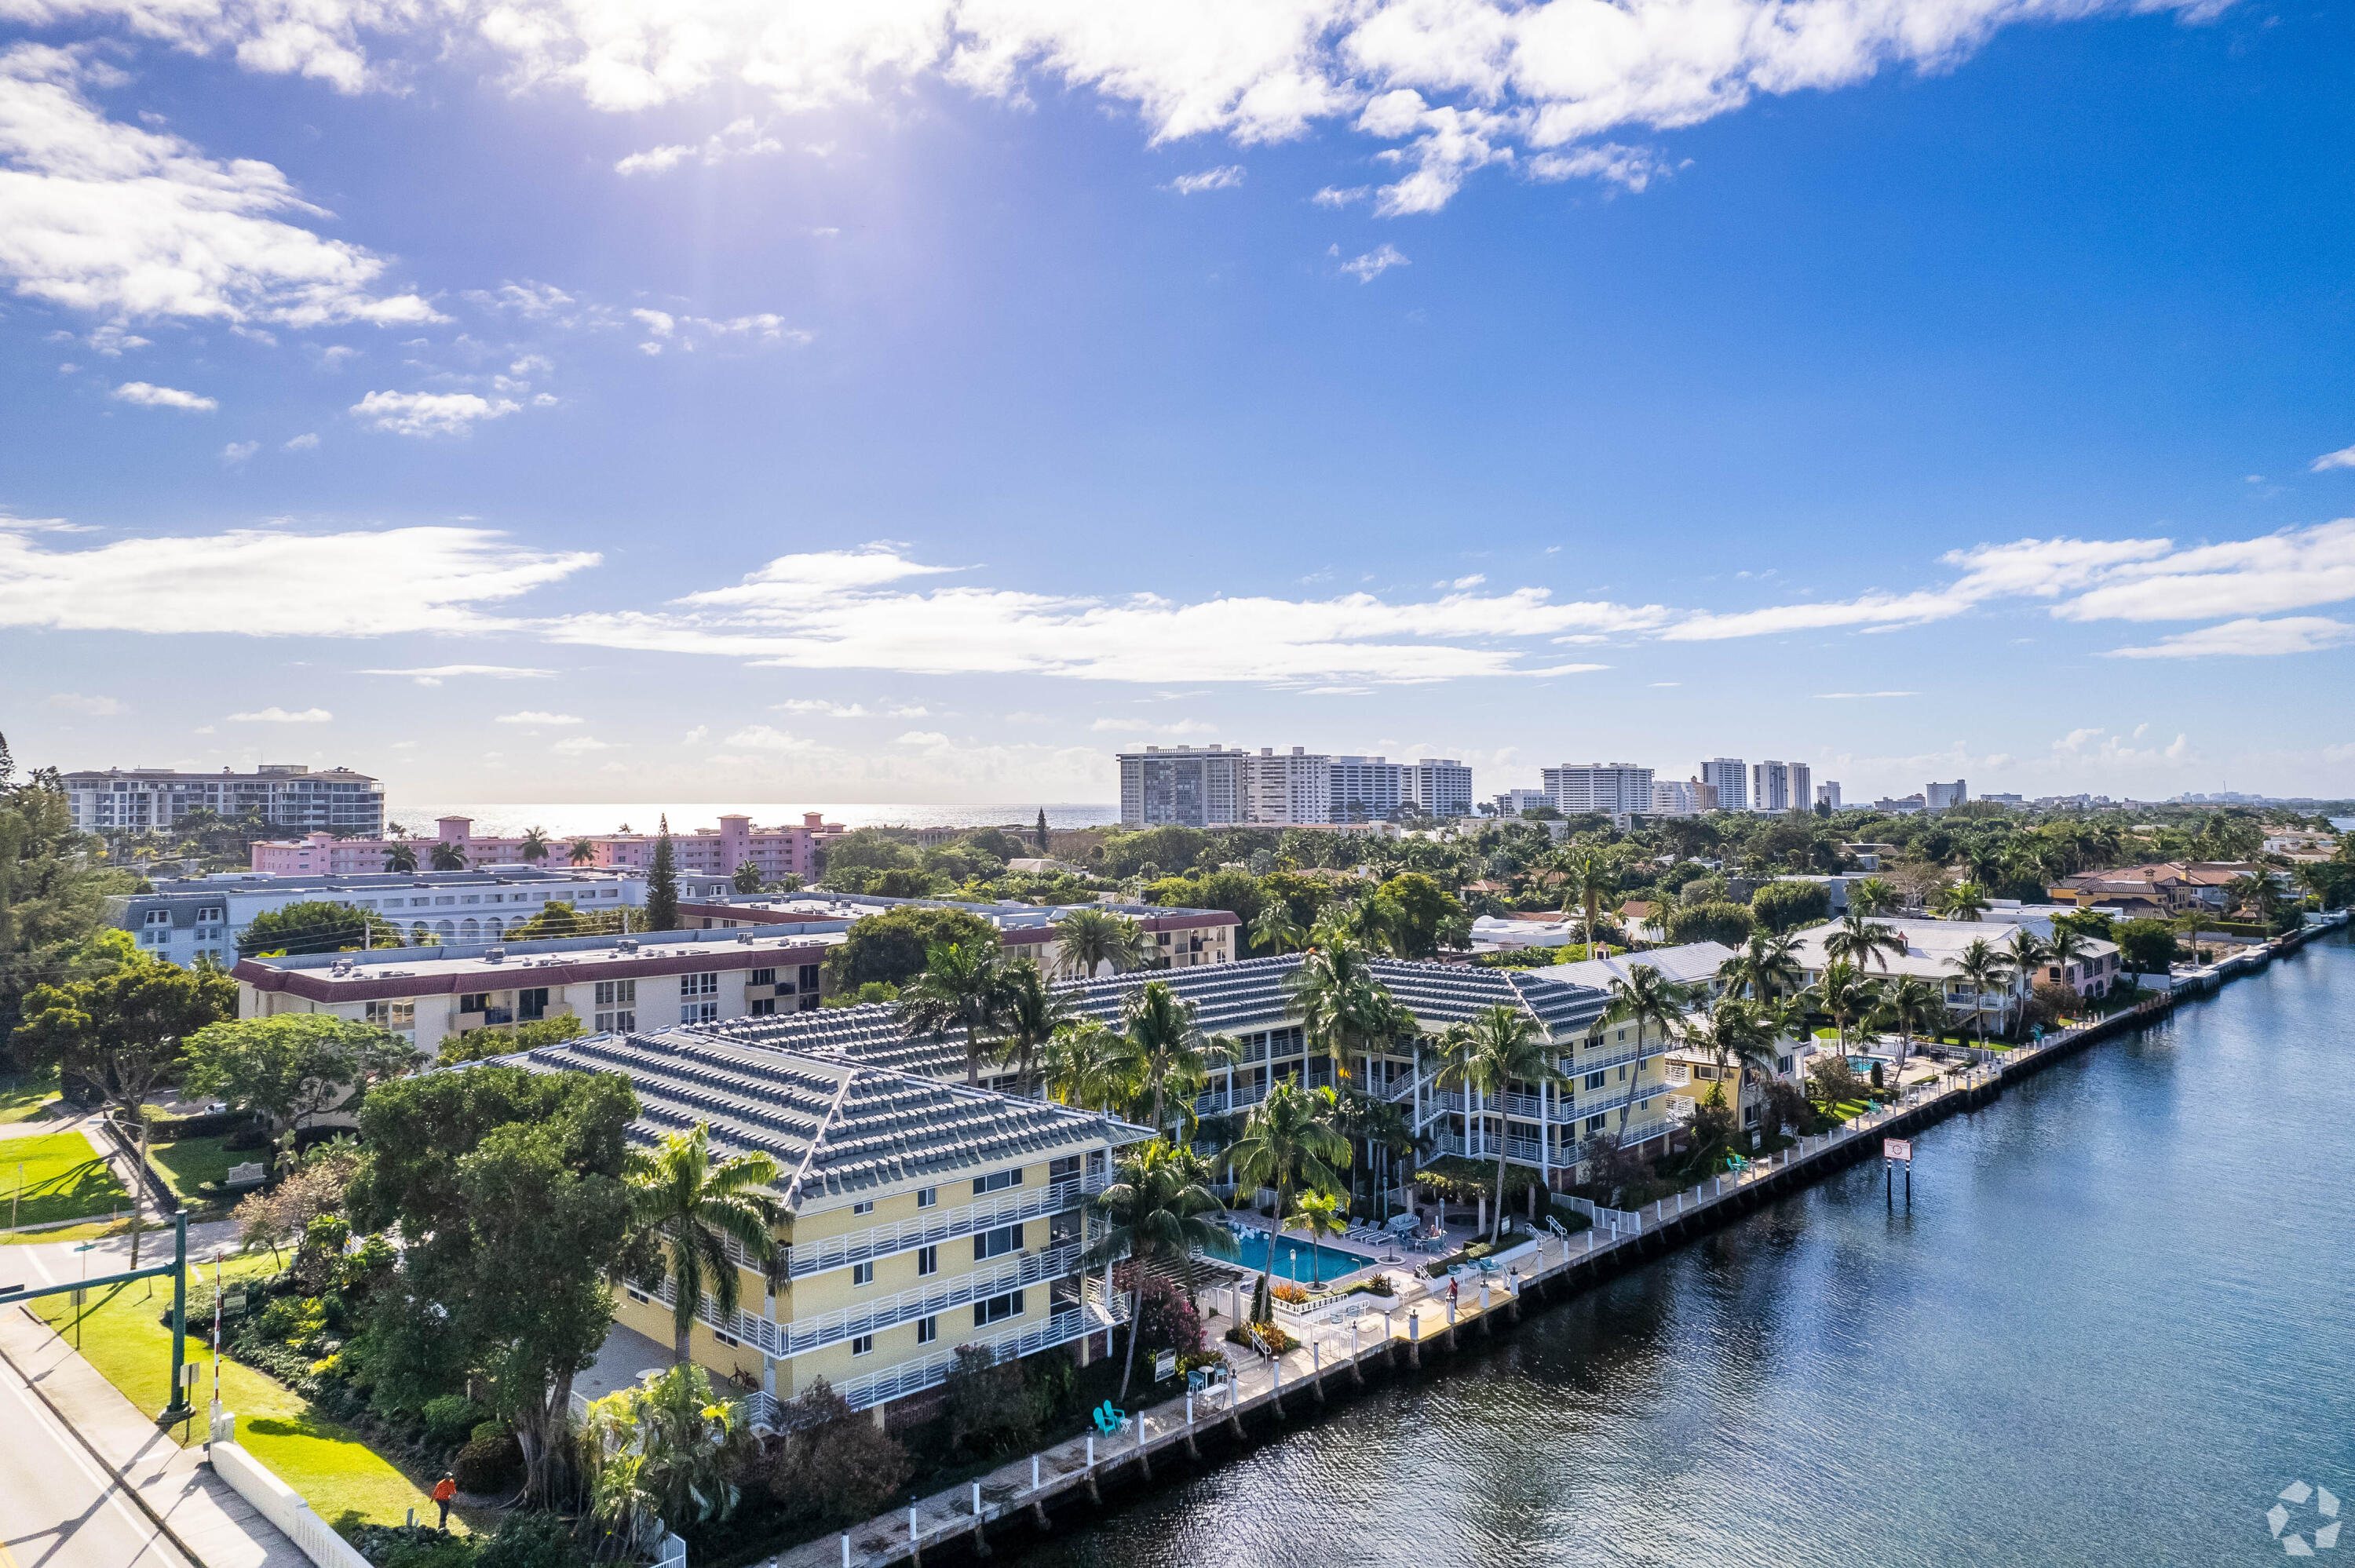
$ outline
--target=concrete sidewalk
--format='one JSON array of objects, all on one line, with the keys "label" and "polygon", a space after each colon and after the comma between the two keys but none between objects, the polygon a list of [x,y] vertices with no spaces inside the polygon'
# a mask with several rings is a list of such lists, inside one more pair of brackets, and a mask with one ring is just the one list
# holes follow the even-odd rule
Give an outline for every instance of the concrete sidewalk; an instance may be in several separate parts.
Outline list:
[{"label": "concrete sidewalk", "polygon": [[[83,1442],[82,1457],[94,1456],[202,1568],[309,1568],[309,1559],[204,1463],[202,1446],[185,1449],[141,1413],[45,1323],[22,1306],[0,1309],[0,1353],[12,1372]],[[19,1451],[19,1457],[38,1462],[39,1457]]]}]

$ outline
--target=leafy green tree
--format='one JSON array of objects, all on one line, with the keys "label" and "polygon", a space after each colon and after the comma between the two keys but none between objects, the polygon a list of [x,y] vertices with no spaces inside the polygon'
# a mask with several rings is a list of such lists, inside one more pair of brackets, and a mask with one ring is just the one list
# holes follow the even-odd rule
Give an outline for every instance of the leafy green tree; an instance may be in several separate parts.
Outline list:
[{"label": "leafy green tree", "polygon": [[[1304,1187],[1330,1192],[1343,1186],[1339,1170],[1347,1168],[1352,1157],[1349,1143],[1337,1128],[1337,1097],[1330,1087],[1305,1090],[1291,1079],[1278,1079],[1250,1113],[1240,1137],[1224,1152],[1229,1166],[1246,1188],[1271,1187],[1277,1192],[1277,1214],[1291,1213],[1293,1194]],[[1272,1313],[1270,1302],[1276,1232],[1270,1230],[1258,1303],[1258,1320],[1265,1321]]]},{"label": "leafy green tree", "polygon": [[1108,839],[1103,846],[1103,871],[1111,877],[1124,878],[1141,874],[1148,865],[1167,872],[1181,872],[1194,865],[1209,840],[1201,830],[1172,825],[1118,834]]},{"label": "leafy green tree", "polygon": [[1178,1091],[1181,1125],[1190,1128],[1193,1121],[1192,1101],[1212,1065],[1231,1055],[1230,1044],[1205,1036],[1197,1025],[1194,1004],[1178,998],[1165,980],[1149,980],[1128,996],[1124,1002],[1120,1037],[1125,1060],[1124,1075],[1140,1084],[1150,1106],[1148,1125],[1157,1133],[1167,1132],[1166,1095],[1173,1086]]},{"label": "leafy green tree", "polygon": [[419,1054],[415,1047],[385,1030],[324,1013],[296,1013],[213,1023],[196,1032],[186,1043],[187,1088],[196,1095],[217,1095],[264,1118],[273,1133],[299,1128],[306,1118],[354,1098],[365,1100],[368,1089],[414,1067]]},{"label": "leafy green tree", "polygon": [[1115,974],[1142,967],[1146,961],[1143,928],[1135,920],[1097,906],[1080,906],[1070,911],[1052,926],[1060,969],[1067,967],[1081,979],[1094,978],[1106,964]]},{"label": "leafy green tree", "polygon": [[1050,832],[1045,811],[1042,806],[1039,811],[1033,835],[1034,844],[1038,857],[1046,857],[1050,855]]},{"label": "leafy green tree", "polygon": [[1435,957],[1444,944],[1443,938],[1454,924],[1465,919],[1461,903],[1426,874],[1417,872],[1403,872],[1382,884],[1380,895],[1392,902],[1398,911],[1392,932],[1393,947],[1401,958],[1421,959]]},{"label": "leafy green tree", "polygon": [[446,1067],[496,1056],[518,1054],[558,1044],[587,1033],[587,1027],[579,1015],[569,1013],[523,1022],[513,1026],[484,1026],[444,1036],[439,1046],[436,1065]]},{"label": "leafy green tree", "polygon": [[[1558,1064],[1559,1048],[1548,1042],[1539,1022],[1523,1009],[1501,1003],[1481,1010],[1471,1020],[1451,1026],[1442,1038],[1439,1086],[1447,1088],[1464,1088],[1491,1101],[1517,1082],[1541,1087],[1567,1083],[1570,1077]],[[1497,1151],[1497,1173],[1492,1217],[1492,1240],[1502,1236],[1505,1159],[1501,1136]],[[1500,1134],[1506,1118],[1499,1110]],[[1646,967],[1637,973],[1657,973]]]},{"label": "leafy green tree", "polygon": [[645,901],[648,931],[677,930],[680,917],[676,849],[667,827],[666,812],[660,816],[657,841],[647,876]]},{"label": "leafy green tree", "polygon": [[1713,940],[1730,947],[1742,947],[1756,927],[1749,907],[1728,902],[1710,902],[1678,908],[1668,917],[1668,933],[1671,942],[1678,945]]},{"label": "leafy green tree", "polygon": [[1026,959],[1005,963],[1001,972],[1001,1036],[994,1054],[999,1065],[1013,1065],[1026,1094],[1037,1070],[1040,1053],[1059,1030],[1081,1014],[1073,993],[1055,988],[1034,960]]},{"label": "leafy green tree", "polygon": [[961,1030],[965,1035],[966,1083],[977,1086],[980,1065],[1007,1014],[1007,999],[1000,958],[1001,948],[994,931],[985,944],[940,943],[929,948],[925,968],[903,988],[895,1005],[900,1023],[910,1037],[928,1033],[936,1044],[944,1041],[951,1031]]},{"label": "leafy green tree", "polygon": [[1079,1018],[1058,1026],[1041,1052],[1045,1092],[1054,1101],[1083,1108],[1101,1109],[1128,1103],[1136,1087],[1126,1075],[1133,1062],[1118,1033],[1094,1018]]},{"label": "leafy green tree", "polygon": [[704,1368],[682,1361],[666,1373],[591,1402],[579,1441],[590,1485],[591,1514],[611,1542],[636,1555],[651,1556],[666,1527],[707,1525],[730,1519],[741,1500],[737,1478],[761,1449],[736,1402],[718,1396]]},{"label": "leafy green tree", "polygon": [[404,1240],[395,1285],[371,1296],[369,1330],[378,1404],[417,1410],[429,1396],[477,1384],[496,1414],[513,1424],[527,1459],[526,1498],[547,1505],[570,1496],[567,1432],[571,1380],[591,1364],[610,1329],[614,1299],[607,1280],[617,1272],[631,1229],[632,1193],[623,1179],[636,1099],[620,1074],[541,1074],[513,1067],[479,1066],[389,1082],[369,1096],[358,1113],[366,1156],[346,1204],[356,1228],[376,1232],[397,1226]]},{"label": "leafy green tree", "polygon": [[1156,1258],[1174,1260],[1192,1294],[1192,1259],[1197,1252],[1219,1257],[1233,1256],[1237,1248],[1229,1231],[1201,1217],[1221,1209],[1220,1202],[1168,1145],[1156,1139],[1117,1167],[1116,1179],[1097,1197],[1096,1205],[1106,1223],[1104,1231],[1087,1254],[1089,1263],[1099,1266],[1124,1255],[1135,1262],[1130,1279],[1137,1283],[1137,1298],[1131,1314],[1119,1397],[1127,1398],[1142,1315],[1142,1281]]},{"label": "leafy green tree", "polygon": [[1307,932],[1293,916],[1289,904],[1280,899],[1269,899],[1263,905],[1260,914],[1248,928],[1251,941],[1262,955],[1277,955],[1300,949],[1305,939]]},{"label": "leafy green tree", "polygon": [[911,847],[883,829],[858,829],[833,840],[824,847],[823,879],[829,887],[839,887],[842,874],[858,872],[914,871],[920,869],[920,858]]},{"label": "leafy green tree", "polygon": [[1764,1003],[1797,991],[1803,982],[1803,970],[1796,956],[1795,938],[1782,933],[1753,933],[1741,951],[1720,965],[1719,979],[1737,991],[1746,991],[1752,1001]]},{"label": "leafy green tree", "polygon": [[2169,921],[2150,917],[2118,921],[2112,929],[2125,967],[2138,976],[2147,973],[2163,975],[2169,973],[2178,944],[2176,930]]},{"label": "leafy green tree", "polygon": [[137,951],[127,933],[111,930],[98,934],[83,949],[87,966],[109,965],[88,978],[37,986],[25,998],[24,1021],[16,1030],[13,1043],[19,1060],[32,1065],[53,1065],[97,1086],[121,1107],[126,1118],[142,1119],[140,1107],[148,1092],[176,1075],[187,1038],[236,1012],[237,983],[216,967],[184,969]]},{"label": "leafy green tree", "polygon": [[240,936],[238,945],[241,958],[268,952],[293,955],[329,953],[371,948],[398,948],[403,945],[400,927],[373,912],[362,910],[349,904],[328,901],[304,901],[257,915]]},{"label": "leafy green tree", "polygon": [[825,970],[830,990],[852,990],[875,980],[903,988],[925,969],[931,948],[952,944],[979,952],[998,942],[997,928],[986,919],[967,911],[936,906],[900,906],[854,921],[845,940],[827,953]]},{"label": "leafy green tree", "polygon": [[1185,877],[1166,877],[1149,885],[1145,891],[1146,901],[1163,906],[1220,910],[1233,914],[1246,927],[1256,919],[1264,903],[1258,881],[1245,870],[1220,868]]},{"label": "leafy green tree", "polygon": [[739,864],[731,874],[731,887],[739,895],[754,895],[762,891],[763,880],[759,866],[748,860]]},{"label": "leafy green tree", "polygon": [[1774,881],[1759,887],[1753,896],[1750,906],[1756,920],[1771,932],[1786,932],[1828,919],[1829,913],[1829,893],[1822,884],[1795,881]]},{"label": "leafy green tree", "polygon": [[655,1150],[633,1150],[623,1174],[631,1193],[631,1261],[637,1280],[651,1287],[667,1278],[674,1290],[674,1364],[689,1364],[691,1325],[705,1296],[710,1296],[721,1324],[733,1325],[741,1299],[741,1272],[728,1252],[731,1241],[754,1263],[770,1266],[779,1255],[773,1232],[788,1216],[783,1205],[769,1190],[783,1178],[779,1162],[766,1152],[746,1151],[716,1162],[711,1157],[709,1125],[700,1121],[690,1130],[669,1134]]},{"label": "leafy green tree", "polygon": [[1897,889],[1886,881],[1877,876],[1869,876],[1849,887],[1849,904],[1853,912],[1869,916],[1884,915],[1898,907],[1902,898]]}]

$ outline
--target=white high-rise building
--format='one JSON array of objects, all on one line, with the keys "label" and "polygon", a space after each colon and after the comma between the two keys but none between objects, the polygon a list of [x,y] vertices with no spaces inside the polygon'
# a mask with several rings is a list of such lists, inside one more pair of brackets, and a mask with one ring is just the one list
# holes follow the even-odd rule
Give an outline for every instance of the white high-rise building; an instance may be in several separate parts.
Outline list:
[{"label": "white high-rise building", "polygon": [[1423,758],[1403,768],[1404,779],[1401,794],[1424,814],[1433,817],[1460,817],[1472,815],[1474,804],[1472,769],[1455,759]]},{"label": "white high-rise building", "polygon": [[1812,773],[1810,766],[1805,763],[1794,762],[1789,765],[1789,810],[1805,811],[1810,808],[1813,798]]},{"label": "white high-rise building", "polygon": [[1334,756],[1329,760],[1328,804],[1332,822],[1362,822],[1386,821],[1395,817],[1409,798],[1406,793],[1407,765],[1389,763],[1384,758]]},{"label": "white high-rise building", "polygon": [[1250,825],[1275,827],[1327,823],[1332,821],[1332,758],[1325,754],[1310,754],[1296,746],[1285,753],[1263,747],[1257,755],[1244,754],[1241,769],[1242,821]]},{"label": "white high-rise building", "polygon": [[1498,817],[1517,820],[1524,811],[1543,807],[1550,807],[1552,803],[1548,791],[1542,789],[1515,789],[1499,793],[1494,800]]},{"label": "white high-rise building", "polygon": [[65,774],[62,780],[74,829],[85,832],[168,832],[194,811],[206,809],[229,823],[255,820],[272,828],[364,837],[380,836],[384,823],[384,795],[378,779],[340,768],[314,772],[307,765],[264,764],[252,773],[185,771],[168,768],[85,770]]},{"label": "white high-rise building", "polygon": [[1814,796],[1816,803],[1836,811],[1842,808],[1841,787],[1838,781],[1828,780],[1815,787]]},{"label": "white high-rise building", "polygon": [[1119,754],[1123,826],[1135,828],[1172,825],[1203,828],[1243,822],[1243,768],[1248,755],[1241,749],[1212,747],[1147,747],[1142,752]]},{"label": "white high-rise building", "polygon": [[1779,814],[1786,812],[1793,807],[1791,766],[1782,761],[1767,760],[1752,765],[1750,770],[1749,808],[1755,812]]},{"label": "white high-rise building", "polygon": [[1959,779],[1949,783],[1931,782],[1926,788],[1925,794],[1926,809],[1933,810],[1951,808],[1967,802],[1969,796],[1966,780]]},{"label": "white high-rise building", "polygon": [[1717,796],[1713,806],[1703,808],[1738,811],[1747,810],[1749,802],[1748,772],[1742,759],[1720,757],[1702,763],[1700,778],[1701,782],[1713,788]]},{"label": "white high-rise building", "polygon": [[1599,763],[1584,765],[1568,765],[1542,769],[1543,786],[1551,804],[1565,816],[1591,813],[1648,813],[1652,809],[1653,769],[1625,763]]},{"label": "white high-rise building", "polygon": [[1675,817],[1695,816],[1703,809],[1700,803],[1700,791],[1705,787],[1696,780],[1655,780],[1651,791],[1651,810],[1654,815]]}]

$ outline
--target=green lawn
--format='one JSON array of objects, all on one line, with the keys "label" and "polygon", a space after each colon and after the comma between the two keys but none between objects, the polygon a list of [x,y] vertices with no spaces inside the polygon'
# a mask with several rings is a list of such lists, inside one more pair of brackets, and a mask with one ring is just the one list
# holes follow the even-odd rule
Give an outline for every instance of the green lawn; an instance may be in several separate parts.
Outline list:
[{"label": "green lawn", "polygon": [[[87,1240],[129,1234],[128,1219],[93,1221],[86,1224],[63,1225],[47,1229],[0,1234],[0,1245],[47,1245]],[[155,1234],[155,1227],[150,1225],[148,1234]]]},{"label": "green lawn", "polygon": [[[77,1131],[0,1139],[0,1194],[15,1200],[9,1207],[0,1209],[0,1217],[14,1210],[19,1225],[103,1215],[129,1202],[124,1189],[98,1156],[90,1139]],[[22,1163],[21,1190],[17,1170]]]},{"label": "green lawn", "polygon": [[150,1141],[149,1162],[162,1174],[167,1185],[193,1210],[228,1206],[242,1194],[231,1192],[224,1184],[230,1166],[261,1159],[261,1154],[230,1152],[226,1137],[205,1137],[165,1142]]},{"label": "green lawn", "polygon": [[54,1067],[35,1074],[0,1075],[0,1124],[22,1122],[38,1117],[59,1097],[59,1074]]},{"label": "green lawn", "polygon": [[[347,1429],[319,1417],[300,1395],[243,1363],[224,1358],[220,1370],[222,1402],[239,1416],[239,1441],[331,1522],[353,1513],[364,1521],[400,1524],[410,1507],[429,1520],[434,1514],[427,1493]],[[170,1332],[157,1319],[170,1306],[170,1281],[158,1278],[93,1293],[80,1320],[82,1356],[136,1406],[150,1415],[160,1414],[169,1394]],[[201,1414],[210,1398],[213,1378],[208,1323],[189,1323],[187,1360],[202,1368],[196,1397],[199,1418],[171,1430],[186,1445],[203,1443],[207,1432]],[[32,1305],[71,1342],[77,1327],[70,1297],[52,1297]],[[224,1278],[268,1273],[267,1257],[233,1259],[224,1268]]]}]

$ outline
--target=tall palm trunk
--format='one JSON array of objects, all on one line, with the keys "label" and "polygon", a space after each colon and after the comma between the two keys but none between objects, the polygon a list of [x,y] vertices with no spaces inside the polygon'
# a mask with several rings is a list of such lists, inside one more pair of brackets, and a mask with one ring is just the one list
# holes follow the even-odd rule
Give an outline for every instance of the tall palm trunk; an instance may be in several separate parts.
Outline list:
[{"label": "tall palm trunk", "polygon": [[1506,1160],[1503,1137],[1500,1133],[1497,1159],[1497,1168],[1490,1238],[1492,1245],[1500,1240],[1502,1228],[1502,1204]]},{"label": "tall palm trunk", "polygon": [[1124,1401],[1127,1398],[1132,1380],[1137,1340],[1141,1325],[1143,1267],[1145,1254],[1133,1252],[1132,1264],[1136,1272],[1133,1275],[1132,1307],[1119,1397]]},{"label": "tall palm trunk", "polygon": [[1262,1294],[1266,1303],[1266,1317],[1255,1319],[1259,1321],[1273,1321],[1273,1266],[1283,1217],[1289,1206],[1290,1184],[1288,1181],[1279,1183],[1274,1215],[1270,1228],[1266,1261],[1263,1277]]}]

